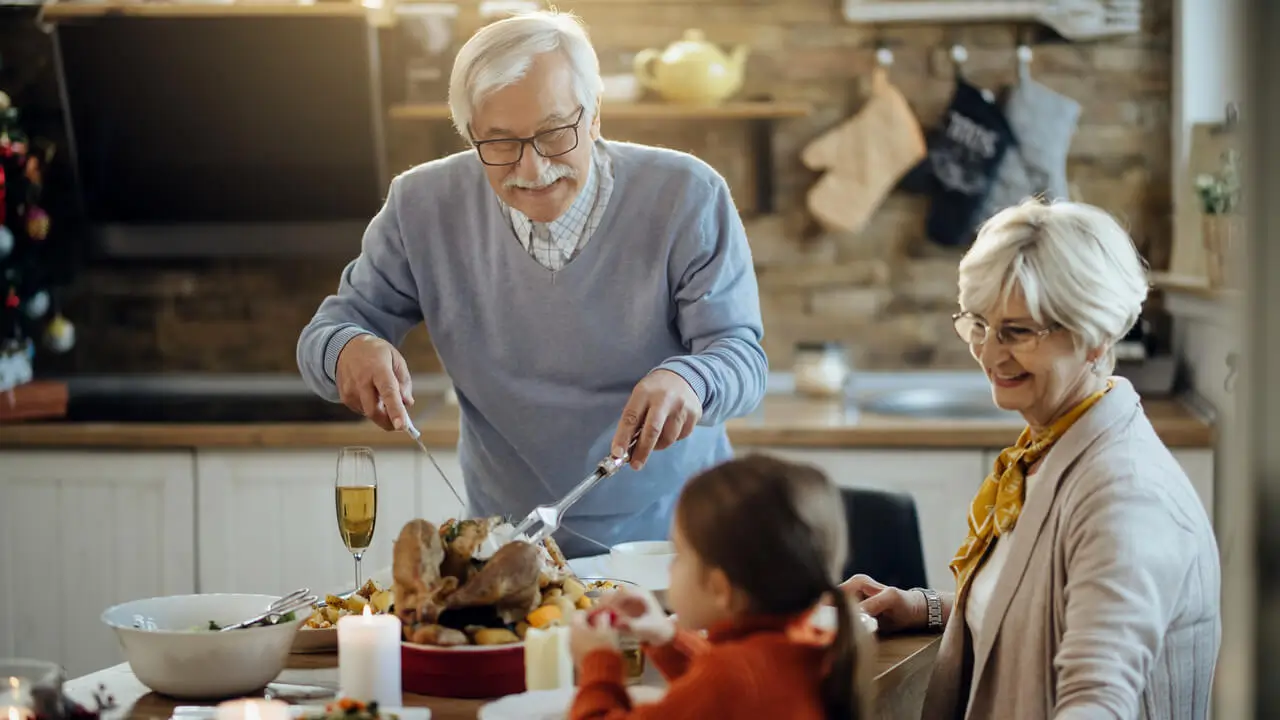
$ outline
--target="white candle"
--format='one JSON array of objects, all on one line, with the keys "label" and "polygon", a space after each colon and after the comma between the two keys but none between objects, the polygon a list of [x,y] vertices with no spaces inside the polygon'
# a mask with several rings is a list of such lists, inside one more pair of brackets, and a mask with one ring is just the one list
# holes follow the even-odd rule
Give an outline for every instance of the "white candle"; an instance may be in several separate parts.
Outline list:
[{"label": "white candle", "polygon": [[254,699],[240,699],[223,702],[218,705],[215,712],[216,720],[290,720],[291,717],[288,704],[278,700]]},{"label": "white candle", "polygon": [[339,618],[338,625],[339,665],[339,683],[341,696],[367,703],[376,702],[382,707],[398,707],[402,705],[401,682],[401,643],[402,623],[394,614],[372,614],[367,604],[362,615],[350,615]]},{"label": "white candle", "polygon": [[10,706],[6,707],[0,707],[0,720],[34,720],[36,716],[34,712],[29,708],[17,706]]},{"label": "white candle", "polygon": [[525,662],[526,689],[530,691],[569,688],[574,687],[574,673],[573,662],[569,647],[569,628],[561,626],[551,626],[544,630],[528,628],[524,644]]}]

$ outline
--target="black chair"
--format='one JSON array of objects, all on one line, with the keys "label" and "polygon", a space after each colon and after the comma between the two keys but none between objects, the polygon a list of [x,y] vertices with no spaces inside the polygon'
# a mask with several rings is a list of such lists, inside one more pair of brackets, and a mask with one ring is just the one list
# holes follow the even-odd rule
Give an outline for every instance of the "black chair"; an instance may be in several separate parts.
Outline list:
[{"label": "black chair", "polygon": [[857,573],[863,573],[886,585],[902,588],[928,587],[918,516],[914,500],[909,494],[861,488],[842,488],[841,492],[848,529],[848,543],[849,551],[842,578],[846,579]]}]

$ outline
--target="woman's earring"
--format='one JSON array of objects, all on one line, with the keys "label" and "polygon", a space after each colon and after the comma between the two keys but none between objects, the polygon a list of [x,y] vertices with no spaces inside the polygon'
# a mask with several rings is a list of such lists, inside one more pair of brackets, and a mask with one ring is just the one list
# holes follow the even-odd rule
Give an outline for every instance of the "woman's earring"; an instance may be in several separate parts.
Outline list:
[{"label": "woman's earring", "polygon": [[1098,374],[1101,369],[1099,360],[1095,360],[1090,364],[1091,369],[1094,374]]}]

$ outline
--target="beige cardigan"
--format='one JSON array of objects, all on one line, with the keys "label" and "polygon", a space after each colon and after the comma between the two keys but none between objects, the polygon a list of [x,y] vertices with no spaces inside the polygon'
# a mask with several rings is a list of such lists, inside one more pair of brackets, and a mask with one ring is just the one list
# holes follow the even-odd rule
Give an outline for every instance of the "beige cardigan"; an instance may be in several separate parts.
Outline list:
[{"label": "beige cardigan", "polygon": [[1043,461],[1036,479],[1055,491],[1033,493],[1021,513],[1008,558],[984,616],[984,636],[975,648],[960,606],[950,614],[924,705],[924,720],[1099,719],[1200,720],[1208,716],[1211,689],[1221,638],[1219,555],[1209,519],[1187,476],[1154,432],[1130,383],[1115,377],[1115,387],[1059,440]]}]

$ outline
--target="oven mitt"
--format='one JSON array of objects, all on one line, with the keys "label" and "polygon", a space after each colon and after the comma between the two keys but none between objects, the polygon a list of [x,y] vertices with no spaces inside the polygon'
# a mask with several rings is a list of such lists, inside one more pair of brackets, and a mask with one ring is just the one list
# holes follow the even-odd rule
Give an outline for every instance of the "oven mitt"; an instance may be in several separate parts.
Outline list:
[{"label": "oven mitt", "polygon": [[941,125],[930,138],[928,159],[934,186],[926,227],[929,238],[941,246],[960,246],[970,243],[986,203],[999,164],[1014,141],[1013,133],[1001,108],[986,99],[982,90],[958,76],[951,102]]},{"label": "oven mitt", "polygon": [[1047,200],[1069,199],[1066,167],[1068,153],[1081,110],[1079,103],[1030,78],[1025,69],[1020,72],[1019,83],[1011,89],[1004,105],[1005,115],[1018,144],[1008,150],[1001,162],[981,216],[984,219],[1009,206],[1014,205],[1032,196],[1041,195]]},{"label": "oven mitt", "polygon": [[855,233],[861,230],[903,174],[925,157],[926,145],[922,129],[904,97],[889,81],[883,68],[876,68],[873,72],[869,99],[857,114],[814,140],[803,151],[801,159],[809,169],[827,171],[807,194],[807,205],[814,217],[828,228]]}]

